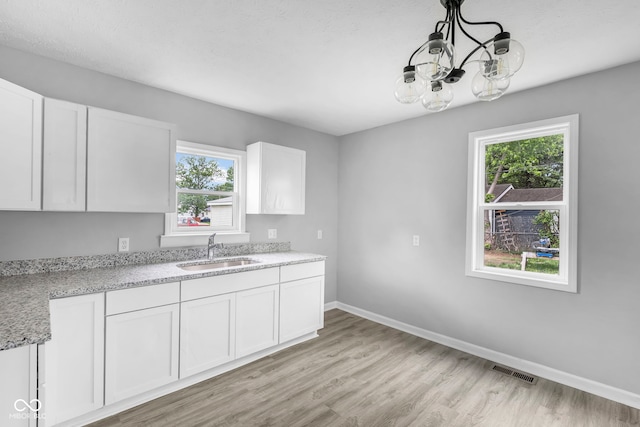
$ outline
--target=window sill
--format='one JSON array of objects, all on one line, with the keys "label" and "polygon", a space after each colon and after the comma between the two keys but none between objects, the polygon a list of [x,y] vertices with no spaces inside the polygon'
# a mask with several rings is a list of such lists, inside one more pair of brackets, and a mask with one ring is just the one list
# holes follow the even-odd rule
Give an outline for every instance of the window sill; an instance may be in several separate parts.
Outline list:
[{"label": "window sill", "polygon": [[[186,234],[182,235],[178,234],[160,236],[160,247],[163,248],[188,247],[197,246],[207,246],[209,237],[213,233],[207,233],[205,234]],[[225,243],[229,244],[234,243],[248,243],[250,240],[250,233],[244,232],[217,232],[216,237],[216,243]]]},{"label": "window sill", "polygon": [[521,275],[512,271],[502,269],[486,268],[481,270],[477,269],[469,270],[466,273],[467,276],[493,280],[528,286],[548,289],[572,293],[577,293],[577,285],[575,281],[569,281],[559,277],[555,278],[551,278],[547,275],[531,273]]}]

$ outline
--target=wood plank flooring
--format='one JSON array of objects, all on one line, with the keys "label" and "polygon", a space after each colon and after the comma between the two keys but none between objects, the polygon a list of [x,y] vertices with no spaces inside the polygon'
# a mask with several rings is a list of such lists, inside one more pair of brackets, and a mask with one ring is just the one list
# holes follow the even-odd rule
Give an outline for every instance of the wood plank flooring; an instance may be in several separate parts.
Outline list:
[{"label": "wood plank flooring", "polygon": [[285,350],[232,371],[94,423],[93,427],[124,426],[255,426],[293,427],[297,426],[344,427],[408,426],[453,427],[485,426],[490,427],[581,427],[640,426],[640,410],[617,403],[543,379],[532,385],[490,370],[488,361],[405,333],[338,310],[326,312],[325,328],[320,331],[320,337]]}]

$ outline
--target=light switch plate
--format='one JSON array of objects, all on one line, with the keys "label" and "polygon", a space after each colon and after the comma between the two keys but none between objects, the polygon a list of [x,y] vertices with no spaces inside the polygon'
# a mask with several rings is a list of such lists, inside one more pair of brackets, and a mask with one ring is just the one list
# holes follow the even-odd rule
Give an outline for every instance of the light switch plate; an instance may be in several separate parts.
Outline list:
[{"label": "light switch plate", "polygon": [[276,239],[277,237],[277,229],[268,229],[268,239]]}]

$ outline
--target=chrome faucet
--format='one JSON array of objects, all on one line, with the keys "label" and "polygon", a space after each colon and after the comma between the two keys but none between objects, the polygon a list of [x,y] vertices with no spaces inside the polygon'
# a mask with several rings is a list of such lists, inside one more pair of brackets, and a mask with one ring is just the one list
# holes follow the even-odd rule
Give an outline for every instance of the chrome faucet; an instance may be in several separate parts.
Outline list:
[{"label": "chrome faucet", "polygon": [[221,243],[217,244],[215,243],[215,239],[216,233],[214,233],[209,237],[208,242],[208,258],[211,262],[215,257],[215,249],[219,249],[223,248],[223,244]]}]

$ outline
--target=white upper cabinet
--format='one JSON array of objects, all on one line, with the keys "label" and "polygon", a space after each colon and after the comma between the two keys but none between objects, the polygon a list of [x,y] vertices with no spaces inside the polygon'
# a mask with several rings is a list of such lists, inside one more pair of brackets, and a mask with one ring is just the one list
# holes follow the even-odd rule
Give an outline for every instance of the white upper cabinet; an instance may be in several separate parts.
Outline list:
[{"label": "white upper cabinet", "polygon": [[51,99],[45,99],[44,110],[43,175],[43,211],[84,211],[86,207],[85,197],[86,189],[87,106]]},{"label": "white upper cabinet", "polygon": [[247,214],[305,214],[305,186],[306,152],[302,150],[290,148],[263,142],[257,142],[247,146]]},{"label": "white upper cabinet", "polygon": [[50,99],[43,102],[43,96],[6,81],[0,79],[0,195],[0,210],[90,211],[97,212],[175,212],[175,125],[121,113]]},{"label": "white upper cabinet", "polygon": [[0,209],[7,210],[41,210],[41,174],[42,152],[42,96],[6,81],[0,79],[0,154]]},{"label": "white upper cabinet", "polygon": [[170,212],[175,210],[175,143],[174,126],[166,123],[101,109],[89,107],[88,114],[87,195],[87,211],[116,212]]}]

